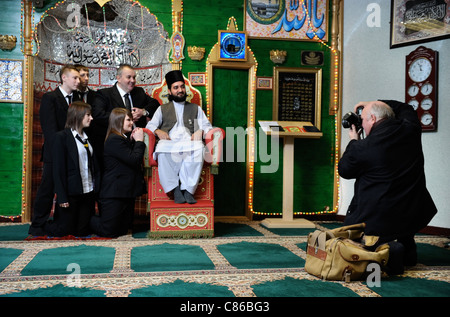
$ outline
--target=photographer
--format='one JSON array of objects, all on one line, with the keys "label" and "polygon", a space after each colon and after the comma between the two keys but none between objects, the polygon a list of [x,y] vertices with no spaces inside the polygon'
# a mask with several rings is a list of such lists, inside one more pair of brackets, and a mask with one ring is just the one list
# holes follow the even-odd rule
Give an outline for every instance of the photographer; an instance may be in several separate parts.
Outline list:
[{"label": "photographer", "polygon": [[355,111],[359,107],[363,107],[360,119],[361,127],[365,135],[365,139],[359,139],[362,131],[358,131],[353,123],[349,129],[350,141],[339,163],[338,168],[340,176],[346,179],[356,179],[354,190],[354,195],[347,212],[344,225],[364,222],[366,225],[365,234],[379,236],[379,244],[388,242],[391,248],[389,264],[391,274],[402,274],[404,265],[409,266],[416,264],[417,256],[414,234],[427,225],[437,211],[436,207],[426,187],[424,168],[424,160],[421,141],[421,128],[417,114],[410,105],[396,101],[373,101],[356,104]]}]

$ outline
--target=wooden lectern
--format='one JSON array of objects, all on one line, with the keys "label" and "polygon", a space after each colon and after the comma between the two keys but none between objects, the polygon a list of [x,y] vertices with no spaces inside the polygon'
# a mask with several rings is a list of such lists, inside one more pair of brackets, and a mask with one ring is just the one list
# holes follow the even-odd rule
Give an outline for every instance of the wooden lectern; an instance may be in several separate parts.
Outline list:
[{"label": "wooden lectern", "polygon": [[320,138],[324,134],[318,130],[309,122],[274,121],[259,121],[262,129],[268,135],[276,135],[283,139],[283,195],[282,218],[267,218],[261,222],[263,225],[269,228],[315,228],[314,223],[305,219],[294,219],[293,214],[293,195],[294,175],[293,171],[294,165],[294,142],[295,138]]}]

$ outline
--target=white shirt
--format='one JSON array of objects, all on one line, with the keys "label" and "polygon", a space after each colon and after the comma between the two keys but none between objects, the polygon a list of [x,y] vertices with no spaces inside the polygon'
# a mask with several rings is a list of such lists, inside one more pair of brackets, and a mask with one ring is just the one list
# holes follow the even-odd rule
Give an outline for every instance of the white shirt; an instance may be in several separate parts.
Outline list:
[{"label": "white shirt", "polygon": [[[184,108],[184,103],[173,102],[177,119],[177,121],[173,128],[169,132],[169,136],[171,140],[160,140],[156,146],[155,153],[166,152],[179,152],[192,151],[203,147],[203,141],[191,141],[191,136],[184,124],[183,118]],[[198,106],[197,118],[196,118],[199,129],[203,130],[204,135],[212,129],[212,126],[201,107]],[[162,124],[162,116],[161,105],[153,115],[152,120],[147,123],[146,128],[154,133]]]},{"label": "white shirt", "polygon": [[73,101],[73,93],[70,93],[70,94],[65,91],[60,85],[59,88],[61,92],[66,100],[66,101],[68,104],[69,105],[70,105],[68,100],[67,97],[67,96],[71,96],[72,103]]},{"label": "white shirt", "polygon": [[[84,146],[80,141],[76,139],[78,132],[74,130],[71,130],[74,138],[77,145],[78,150],[79,164],[80,174],[82,181],[83,189],[83,193],[88,193],[93,191],[93,182],[91,172],[88,166],[87,152]],[[83,132],[80,136],[83,141],[88,141],[89,149],[92,156],[93,150],[91,145],[87,139],[87,135]]]},{"label": "white shirt", "polygon": [[[122,89],[121,89],[119,85],[116,85],[117,89],[118,89],[119,93],[121,96],[124,103],[124,105],[126,105],[125,98],[125,96],[123,95],[127,94],[127,92],[126,92]],[[131,104],[131,108],[130,110],[134,109],[133,108],[133,104],[131,96],[130,92],[129,94],[128,92],[129,96],[130,104]]]}]

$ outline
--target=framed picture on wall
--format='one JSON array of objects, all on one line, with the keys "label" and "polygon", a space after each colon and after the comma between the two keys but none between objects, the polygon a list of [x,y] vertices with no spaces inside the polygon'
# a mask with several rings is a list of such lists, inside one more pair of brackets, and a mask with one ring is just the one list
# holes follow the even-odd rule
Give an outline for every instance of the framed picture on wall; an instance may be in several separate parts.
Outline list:
[{"label": "framed picture on wall", "polygon": [[206,84],[206,73],[202,72],[189,72],[188,75],[189,78],[188,78],[191,83],[192,86],[205,86]]},{"label": "framed picture on wall", "polygon": [[0,102],[17,103],[23,103],[23,61],[19,60],[12,60],[0,59]]},{"label": "framed picture on wall", "polygon": [[273,81],[272,77],[268,77],[258,76],[257,79],[256,88],[259,90],[272,90],[273,86]]},{"label": "framed picture on wall", "polygon": [[273,102],[273,120],[276,121],[311,122],[319,131],[321,127],[321,106],[322,84],[322,70],[319,68],[302,68],[274,67]]},{"label": "framed picture on wall", "polygon": [[439,40],[450,37],[450,10],[447,9],[450,7],[450,0],[391,0],[391,36],[390,47],[393,48],[415,44],[426,42]]}]

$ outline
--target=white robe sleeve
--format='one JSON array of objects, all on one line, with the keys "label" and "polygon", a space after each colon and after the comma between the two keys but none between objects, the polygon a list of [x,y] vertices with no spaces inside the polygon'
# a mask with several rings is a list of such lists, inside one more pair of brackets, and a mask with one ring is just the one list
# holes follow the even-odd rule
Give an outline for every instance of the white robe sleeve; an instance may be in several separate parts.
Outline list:
[{"label": "white robe sleeve", "polygon": [[151,120],[147,123],[146,128],[153,132],[154,134],[155,132],[155,130],[159,128],[161,126],[162,122],[162,114],[161,107],[160,105],[154,114]]}]

